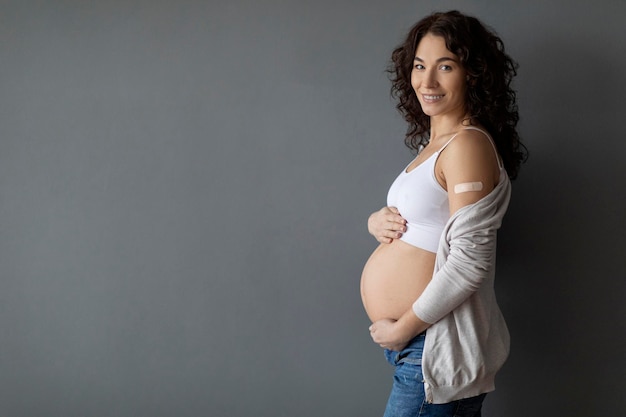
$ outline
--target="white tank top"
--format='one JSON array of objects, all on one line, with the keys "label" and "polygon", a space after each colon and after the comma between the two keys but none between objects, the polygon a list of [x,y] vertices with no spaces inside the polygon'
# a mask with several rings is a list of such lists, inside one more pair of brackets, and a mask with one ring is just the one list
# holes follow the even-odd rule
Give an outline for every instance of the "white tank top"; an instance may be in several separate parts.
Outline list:
[{"label": "white tank top", "polygon": [[[449,210],[448,193],[438,182],[435,175],[435,164],[439,155],[456,136],[456,133],[451,139],[432,155],[408,173],[407,170],[408,166],[402,171],[392,184],[387,194],[387,206],[394,206],[399,210],[400,214],[407,222],[407,230],[400,239],[412,245],[431,252],[436,252],[444,228],[450,216]],[[466,128],[480,131],[488,137],[497,155],[497,151],[490,136],[483,130],[471,126]],[[503,167],[498,159],[502,176]]]}]

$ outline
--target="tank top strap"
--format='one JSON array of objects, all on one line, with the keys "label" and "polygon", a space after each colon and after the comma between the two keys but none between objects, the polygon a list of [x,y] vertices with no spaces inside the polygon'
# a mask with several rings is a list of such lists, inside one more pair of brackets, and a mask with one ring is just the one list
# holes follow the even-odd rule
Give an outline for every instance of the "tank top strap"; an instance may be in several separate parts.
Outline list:
[{"label": "tank top strap", "polygon": [[438,154],[442,152],[451,142],[455,139],[459,132],[458,132],[452,136],[437,152]]},{"label": "tank top strap", "polygon": [[[491,137],[487,132],[479,128],[472,126],[467,126],[462,130],[474,130],[478,131],[482,133],[486,136],[494,150],[499,167],[500,169],[504,168],[496,146]],[[456,137],[460,132],[458,132],[450,138],[436,153],[441,153]]]}]

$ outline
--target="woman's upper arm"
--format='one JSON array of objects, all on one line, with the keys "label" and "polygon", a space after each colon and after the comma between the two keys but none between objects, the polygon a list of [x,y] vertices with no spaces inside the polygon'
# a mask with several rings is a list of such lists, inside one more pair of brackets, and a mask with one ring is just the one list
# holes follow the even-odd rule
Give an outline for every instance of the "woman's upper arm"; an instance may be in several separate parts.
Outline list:
[{"label": "woman's upper arm", "polygon": [[447,189],[450,213],[452,215],[461,208],[476,202],[491,192],[497,184],[499,173],[498,159],[491,143],[482,133],[473,131],[465,131],[458,134],[456,138],[443,150],[438,160],[437,179]]}]

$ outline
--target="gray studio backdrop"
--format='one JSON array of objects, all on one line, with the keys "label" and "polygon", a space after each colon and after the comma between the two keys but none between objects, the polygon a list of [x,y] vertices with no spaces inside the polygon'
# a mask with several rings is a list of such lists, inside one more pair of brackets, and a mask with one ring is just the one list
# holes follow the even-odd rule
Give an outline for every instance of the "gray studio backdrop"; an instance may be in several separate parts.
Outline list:
[{"label": "gray studio backdrop", "polygon": [[405,127],[389,96],[385,70],[390,53],[413,22],[431,11],[456,8],[478,16],[497,30],[520,65],[517,87],[522,118],[520,129],[532,155],[514,186],[514,198],[500,238],[498,295],[512,332],[512,354],[485,406],[487,416],[613,416],[626,414],[625,383],[624,235],[626,56],[623,1],[286,1],[50,1],[0,1],[0,417],[211,416],[381,416],[392,380],[379,348],[370,341],[359,295],[360,270],[376,243],[366,232],[366,216],[384,204],[387,187],[412,156],[402,143]]}]

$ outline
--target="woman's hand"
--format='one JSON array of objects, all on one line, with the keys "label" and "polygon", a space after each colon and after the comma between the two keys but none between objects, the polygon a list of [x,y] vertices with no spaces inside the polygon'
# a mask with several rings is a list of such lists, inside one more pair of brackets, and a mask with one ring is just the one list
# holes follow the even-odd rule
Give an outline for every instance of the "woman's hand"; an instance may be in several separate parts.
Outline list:
[{"label": "woman's hand", "polygon": [[370,334],[374,342],[384,348],[396,351],[400,351],[416,336],[425,331],[431,324],[423,321],[415,315],[412,309],[408,309],[398,320],[390,319],[382,319],[375,322],[369,327]]},{"label": "woman's hand", "polygon": [[372,324],[369,329],[371,337],[375,343],[379,344],[382,348],[397,351],[401,351],[407,344],[410,339],[402,336],[398,330],[397,321],[392,319],[382,319]]},{"label": "woman's hand", "polygon": [[406,221],[399,213],[398,209],[394,207],[384,207],[381,209],[371,214],[368,220],[368,231],[381,243],[391,243],[395,239],[400,238],[406,230]]}]

